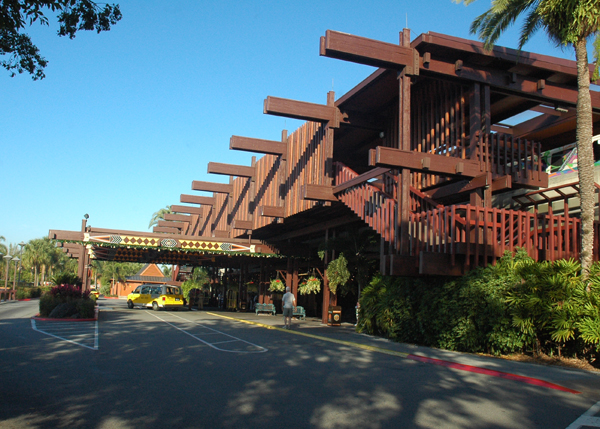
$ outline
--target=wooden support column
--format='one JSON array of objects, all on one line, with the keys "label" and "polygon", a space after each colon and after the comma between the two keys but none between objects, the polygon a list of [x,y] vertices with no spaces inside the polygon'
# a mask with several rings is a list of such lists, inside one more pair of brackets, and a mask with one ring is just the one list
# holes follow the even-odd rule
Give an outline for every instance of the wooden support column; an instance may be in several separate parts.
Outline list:
[{"label": "wooden support column", "polygon": [[[330,304],[330,292],[328,283],[328,279],[326,273],[326,269],[329,262],[329,253],[327,250],[323,259],[324,266],[323,287],[322,313],[322,323],[327,325],[328,313],[328,308]],[[327,243],[329,236],[329,229],[326,229],[325,234],[325,239]]]},{"label": "wooden support column", "polygon": [[299,275],[299,260],[296,258],[293,259],[293,264],[292,281],[291,290],[292,294],[296,297],[296,305],[298,302],[298,294],[299,278],[298,273]]},{"label": "wooden support column", "polygon": [[[398,253],[402,255],[408,255],[410,250],[409,245],[409,226],[410,204],[410,196],[411,174],[409,169],[402,169],[399,176],[398,185],[398,213],[397,220],[398,224],[396,230],[399,235],[398,239],[399,246]],[[411,79],[404,69],[399,75],[399,139],[397,147],[398,149],[410,151],[410,131],[411,107],[410,103],[411,93]],[[406,47],[410,47],[410,29],[404,29],[400,36],[400,45]]]},{"label": "wooden support column", "polygon": [[293,270],[293,261],[291,257],[287,257],[287,267],[285,283],[286,288],[289,287],[287,286],[292,287],[293,278],[292,274]]},{"label": "wooden support column", "polygon": [[[326,135],[324,143],[324,154],[325,158],[324,167],[324,186],[332,186],[335,174],[333,164],[333,156],[334,134],[334,128],[331,127],[331,121],[326,124]],[[335,91],[330,91],[327,95],[327,106],[335,107]],[[330,206],[331,202],[325,202],[325,206]]]},{"label": "wooden support column", "polygon": [[[85,254],[87,250],[85,245],[81,245],[79,251],[80,249],[78,260],[78,270],[77,274],[79,278],[83,280],[85,267],[86,257],[85,259]],[[87,219],[83,219],[82,222],[81,229],[82,235],[86,233]]]}]

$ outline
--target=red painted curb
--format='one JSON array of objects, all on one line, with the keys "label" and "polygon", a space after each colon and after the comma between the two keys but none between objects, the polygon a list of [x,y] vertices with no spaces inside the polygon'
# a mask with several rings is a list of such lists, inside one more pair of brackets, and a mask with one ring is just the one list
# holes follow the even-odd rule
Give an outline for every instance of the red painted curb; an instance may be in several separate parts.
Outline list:
[{"label": "red painted curb", "polygon": [[406,358],[416,361],[434,364],[465,371],[488,375],[500,378],[512,380],[534,385],[562,391],[575,394],[580,394],[581,392],[571,389],[552,383],[537,379],[504,372],[467,365],[421,356],[409,354]]}]

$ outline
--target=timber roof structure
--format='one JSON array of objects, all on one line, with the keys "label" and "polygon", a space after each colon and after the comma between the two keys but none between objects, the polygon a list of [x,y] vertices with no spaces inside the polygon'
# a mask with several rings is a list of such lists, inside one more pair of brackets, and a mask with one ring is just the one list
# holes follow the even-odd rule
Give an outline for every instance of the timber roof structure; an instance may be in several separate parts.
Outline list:
[{"label": "timber roof structure", "polygon": [[[347,228],[370,228],[382,243],[372,254],[379,259],[382,274],[417,274],[462,273],[475,266],[491,263],[505,251],[523,247],[535,258],[552,259],[579,254],[576,239],[580,225],[575,217],[549,218],[514,207],[494,206],[497,196],[519,190],[540,190],[550,185],[541,153],[575,141],[577,78],[575,62],[501,47],[486,51],[481,43],[431,32],[420,35],[410,42],[410,30],[402,31],[397,45],[328,30],[320,41],[320,55],[373,66],[375,72],[337,100],[331,91],[322,105],[268,96],[264,103],[264,113],[307,121],[290,135],[284,129],[278,141],[232,135],[229,148],[263,155],[247,166],[208,162],[208,173],[228,176],[228,183],[193,181],[190,189],[211,195],[183,193],[151,234],[83,227],[80,232],[51,231],[49,236],[62,242],[74,258],[86,253],[97,259],[185,265],[198,265],[233,256],[250,261],[252,257],[313,257],[320,242]],[[600,93],[591,90],[594,132],[600,133]],[[530,115],[520,122],[514,118],[523,113]]]}]

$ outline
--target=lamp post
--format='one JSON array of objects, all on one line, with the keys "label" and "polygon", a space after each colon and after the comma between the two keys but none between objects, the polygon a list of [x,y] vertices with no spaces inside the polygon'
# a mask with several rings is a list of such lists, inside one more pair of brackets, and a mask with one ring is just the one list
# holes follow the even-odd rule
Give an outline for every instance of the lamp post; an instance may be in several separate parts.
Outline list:
[{"label": "lamp post", "polygon": [[22,264],[22,257],[23,249],[26,244],[23,241],[18,244],[20,247],[20,255],[21,259],[19,263],[18,278],[18,285],[20,288],[20,280]]},{"label": "lamp post", "polygon": [[16,286],[17,266],[19,261],[20,263],[20,258],[19,258],[15,256],[12,260],[15,262],[14,267],[13,280],[12,299],[15,300],[16,300]]},{"label": "lamp post", "polygon": [[4,293],[6,293],[8,290],[8,284],[9,266],[11,259],[12,261],[12,257],[9,253],[2,258],[5,260],[6,266],[5,285],[4,289]]}]

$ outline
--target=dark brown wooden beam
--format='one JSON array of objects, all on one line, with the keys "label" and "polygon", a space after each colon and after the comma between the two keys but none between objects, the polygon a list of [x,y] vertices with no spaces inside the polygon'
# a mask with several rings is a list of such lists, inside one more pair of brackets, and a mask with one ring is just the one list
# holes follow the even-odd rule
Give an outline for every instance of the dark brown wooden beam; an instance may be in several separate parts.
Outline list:
[{"label": "dark brown wooden beam", "polygon": [[49,238],[52,239],[63,240],[82,241],[84,240],[84,236],[83,232],[68,231],[60,230],[49,230]]},{"label": "dark brown wooden beam", "polygon": [[232,224],[232,228],[235,229],[239,229],[250,230],[254,227],[252,221],[246,220],[233,220]]},{"label": "dark brown wooden beam", "polygon": [[247,177],[251,178],[255,176],[255,171],[254,167],[242,166],[230,164],[226,164],[213,162],[208,162],[208,173],[215,174],[219,174],[232,176],[243,177]]},{"label": "dark brown wooden beam", "polygon": [[276,217],[283,218],[285,213],[284,211],[284,207],[272,206],[259,206],[257,211],[259,216]]},{"label": "dark brown wooden beam", "polygon": [[160,221],[159,219],[157,226],[161,227],[176,228],[181,229],[185,227],[185,223],[181,222],[167,221]]},{"label": "dark brown wooden beam", "polygon": [[225,184],[212,182],[198,181],[192,181],[192,190],[201,191],[221,193],[229,194],[233,192],[233,185],[229,184]]},{"label": "dark brown wooden beam", "polygon": [[153,227],[153,232],[158,233],[162,233],[177,234],[181,231],[177,228],[160,227],[156,226],[158,227]]},{"label": "dark brown wooden beam", "polygon": [[[499,46],[495,46],[492,50],[485,50],[483,43],[470,40],[433,32],[429,32],[419,35],[411,44],[412,47],[416,47],[423,43],[433,44],[455,50],[459,50],[473,54],[484,55],[510,61],[520,65],[527,65],[542,69],[548,70],[563,74],[568,74],[574,77],[577,77],[577,71],[576,62],[572,60],[568,60]],[[590,78],[594,70],[594,64],[589,64]]]},{"label": "dark brown wooden beam", "polygon": [[200,205],[214,206],[215,202],[216,201],[214,197],[209,197],[192,195],[182,194],[180,196],[180,202],[183,203],[202,204]]},{"label": "dark brown wooden beam", "polygon": [[376,167],[342,184],[339,184],[332,189],[334,194],[363,183],[369,180],[377,177],[388,172],[391,168],[381,167]]},{"label": "dark brown wooden beam", "polygon": [[230,140],[230,149],[266,154],[279,155],[285,159],[287,156],[287,144],[282,142],[236,136],[232,136]]},{"label": "dark brown wooden beam", "polygon": [[303,199],[309,200],[320,201],[331,201],[333,202],[338,200],[334,194],[332,186],[321,185],[311,184],[306,184],[302,186],[302,193]]},{"label": "dark brown wooden beam", "polygon": [[[396,168],[406,168],[412,171],[428,172],[434,174],[456,175],[468,177],[475,177],[481,174],[479,162],[465,159],[412,151],[407,151],[380,146],[375,149],[370,149],[369,160],[369,166],[382,166]],[[423,167],[429,163],[429,169]],[[425,163],[423,159],[429,159]]]},{"label": "dark brown wooden beam", "polygon": [[[489,68],[476,68],[469,64],[465,64],[459,72],[455,68],[455,63],[433,59],[426,66],[422,64],[421,73],[442,75],[479,83],[489,84],[497,92],[516,95],[543,103],[569,104],[571,107],[576,105],[578,92],[576,88],[548,82],[543,89],[538,89],[538,79],[517,75],[514,79],[507,79],[507,72]],[[600,112],[600,92],[590,91],[594,111]]]},{"label": "dark brown wooden beam", "polygon": [[172,205],[171,208],[172,212],[178,213],[182,213],[191,214],[202,216],[203,214],[203,209],[200,207],[196,207],[177,205]]},{"label": "dark brown wooden beam", "polygon": [[186,222],[191,223],[192,221],[192,217],[188,215],[183,215],[179,214],[167,213],[169,214],[165,214],[164,218],[165,220],[182,222]]},{"label": "dark brown wooden beam", "polygon": [[273,115],[286,117],[309,121],[320,122],[329,122],[330,127],[335,128],[339,127],[341,115],[338,109],[333,106],[323,105],[293,100],[268,96],[264,103],[264,113]]},{"label": "dark brown wooden beam", "polygon": [[407,74],[419,74],[419,56],[416,50],[411,48],[352,35],[329,30],[327,30],[325,36],[321,37],[320,46],[320,55],[324,56],[376,67],[400,70],[407,68]]}]

